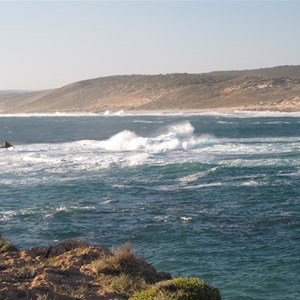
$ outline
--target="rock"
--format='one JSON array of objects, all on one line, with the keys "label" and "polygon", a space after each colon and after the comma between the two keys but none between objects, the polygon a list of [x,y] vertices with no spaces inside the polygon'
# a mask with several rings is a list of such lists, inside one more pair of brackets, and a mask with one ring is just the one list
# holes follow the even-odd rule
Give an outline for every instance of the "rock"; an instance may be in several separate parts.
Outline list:
[{"label": "rock", "polygon": [[47,247],[43,246],[35,247],[31,249],[29,253],[34,257],[39,256],[46,258],[57,256],[76,248],[86,247],[89,245],[85,242],[76,240],[66,240],[54,246]]},{"label": "rock", "polygon": [[14,146],[9,143],[10,142],[4,141],[0,147],[1,148],[9,148]]},{"label": "rock", "polygon": [[43,246],[33,247],[30,251],[27,251],[27,254],[33,256],[31,257],[36,257],[40,256],[44,258],[47,258],[48,256],[49,251],[49,247]]}]

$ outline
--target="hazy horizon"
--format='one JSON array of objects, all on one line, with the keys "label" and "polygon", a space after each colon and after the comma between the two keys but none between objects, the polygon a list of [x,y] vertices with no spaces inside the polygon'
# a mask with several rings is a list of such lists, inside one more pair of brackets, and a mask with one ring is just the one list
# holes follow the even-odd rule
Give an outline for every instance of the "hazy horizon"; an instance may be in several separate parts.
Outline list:
[{"label": "hazy horizon", "polygon": [[300,2],[294,1],[185,1],[144,1],[86,1],[40,1],[0,1],[0,25],[2,46],[0,50],[1,65],[0,80],[0,90],[39,90],[57,88],[76,81],[115,75],[186,73],[205,73],[213,71],[220,71],[265,68],[283,65],[299,65],[300,35]]}]

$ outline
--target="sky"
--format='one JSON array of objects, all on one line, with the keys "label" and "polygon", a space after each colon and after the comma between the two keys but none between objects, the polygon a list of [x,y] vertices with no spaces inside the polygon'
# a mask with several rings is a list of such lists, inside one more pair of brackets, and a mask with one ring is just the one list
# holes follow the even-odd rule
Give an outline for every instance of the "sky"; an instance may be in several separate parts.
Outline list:
[{"label": "sky", "polygon": [[129,74],[203,73],[218,70],[232,70],[251,69],[284,65],[300,65],[300,1],[271,0],[261,1],[225,1],[170,1],[139,0],[133,1],[52,1],[0,0],[0,90],[20,89],[25,90],[36,90],[57,88],[76,81],[105,76]]}]

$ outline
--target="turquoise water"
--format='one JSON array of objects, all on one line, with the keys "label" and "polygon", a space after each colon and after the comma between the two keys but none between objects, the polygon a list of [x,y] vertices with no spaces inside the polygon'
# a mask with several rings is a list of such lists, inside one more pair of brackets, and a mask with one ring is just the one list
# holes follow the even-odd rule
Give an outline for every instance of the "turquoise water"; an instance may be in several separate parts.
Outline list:
[{"label": "turquoise water", "polygon": [[135,250],[159,270],[170,271],[173,276],[195,276],[200,277],[218,287],[224,299],[300,299],[300,115],[263,116],[246,114],[221,115],[103,116],[54,116],[0,117],[0,137],[14,144],[14,148],[0,150],[0,233],[20,247],[27,248],[43,244],[51,244],[64,239],[81,239],[111,247],[129,241],[134,245]]}]

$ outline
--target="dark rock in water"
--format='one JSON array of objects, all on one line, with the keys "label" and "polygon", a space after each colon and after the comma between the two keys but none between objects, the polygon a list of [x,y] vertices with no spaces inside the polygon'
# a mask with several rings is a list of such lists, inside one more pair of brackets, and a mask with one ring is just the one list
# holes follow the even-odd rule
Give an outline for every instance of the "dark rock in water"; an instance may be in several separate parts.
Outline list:
[{"label": "dark rock in water", "polygon": [[10,142],[4,141],[0,147],[1,148],[9,148],[14,146],[9,143]]}]

